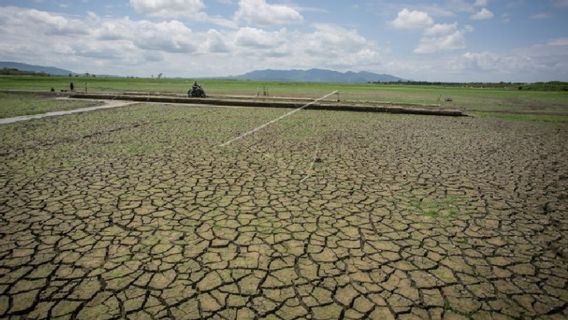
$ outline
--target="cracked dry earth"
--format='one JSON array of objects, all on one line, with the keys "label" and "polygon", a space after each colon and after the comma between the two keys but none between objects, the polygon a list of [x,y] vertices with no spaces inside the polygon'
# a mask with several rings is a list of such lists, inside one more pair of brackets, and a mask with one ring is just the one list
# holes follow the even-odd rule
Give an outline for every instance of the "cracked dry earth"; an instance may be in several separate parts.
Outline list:
[{"label": "cracked dry earth", "polygon": [[568,317],[568,125],[560,124],[512,122],[483,119],[313,111],[302,111],[222,149],[215,146],[287,112],[279,109],[221,109],[142,105],[2,126],[0,193],[0,317],[8,319],[72,318],[87,319],[155,319],[160,318],[269,319],[467,319],[564,319]]}]

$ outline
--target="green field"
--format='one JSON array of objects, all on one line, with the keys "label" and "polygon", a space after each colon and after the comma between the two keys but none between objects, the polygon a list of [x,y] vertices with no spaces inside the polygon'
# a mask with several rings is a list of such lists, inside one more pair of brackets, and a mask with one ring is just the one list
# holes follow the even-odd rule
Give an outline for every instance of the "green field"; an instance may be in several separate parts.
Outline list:
[{"label": "green field", "polygon": [[[254,95],[266,89],[270,96],[289,96],[317,98],[334,90],[339,90],[341,100],[349,102],[366,103],[404,103],[434,105],[473,112],[506,112],[540,114],[568,114],[568,91],[524,91],[494,88],[475,88],[407,85],[371,84],[304,83],[243,81],[231,80],[199,80],[209,95]],[[158,79],[104,78],[16,76],[0,76],[0,90],[26,90],[46,92],[53,88],[57,91],[68,89],[69,84],[72,80],[77,91],[99,92],[132,91],[174,93],[185,94],[194,80],[188,79]],[[452,102],[446,102],[445,98],[451,98]]]}]

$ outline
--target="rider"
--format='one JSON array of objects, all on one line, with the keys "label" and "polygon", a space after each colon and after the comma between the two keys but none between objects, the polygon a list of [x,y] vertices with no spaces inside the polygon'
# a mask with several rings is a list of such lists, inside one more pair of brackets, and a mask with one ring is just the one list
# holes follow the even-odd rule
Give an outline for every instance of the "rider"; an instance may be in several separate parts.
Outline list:
[{"label": "rider", "polygon": [[188,92],[188,96],[193,97],[205,97],[205,94],[203,88],[196,82],[198,81],[194,81],[193,86],[192,84],[192,89]]}]

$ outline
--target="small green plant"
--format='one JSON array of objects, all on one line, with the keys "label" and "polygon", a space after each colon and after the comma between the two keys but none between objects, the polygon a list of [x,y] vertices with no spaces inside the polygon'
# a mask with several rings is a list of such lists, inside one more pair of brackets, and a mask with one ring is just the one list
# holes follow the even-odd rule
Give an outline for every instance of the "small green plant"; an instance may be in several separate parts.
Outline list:
[{"label": "small green plant", "polygon": [[411,201],[412,205],[418,209],[419,214],[430,217],[435,218],[444,217],[442,218],[452,219],[456,217],[460,212],[460,211],[456,203],[459,199],[454,196],[448,196],[441,199],[418,199]]}]

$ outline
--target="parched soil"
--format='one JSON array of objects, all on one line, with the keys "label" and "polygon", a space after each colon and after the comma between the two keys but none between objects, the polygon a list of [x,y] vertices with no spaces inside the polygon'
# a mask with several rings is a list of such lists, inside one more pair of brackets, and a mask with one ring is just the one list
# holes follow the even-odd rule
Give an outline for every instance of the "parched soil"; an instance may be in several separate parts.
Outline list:
[{"label": "parched soil", "polygon": [[283,319],[387,319],[391,318],[506,319],[530,318],[563,319],[568,317],[568,124],[323,111],[303,111],[222,148],[217,146],[288,111],[275,109],[228,109],[175,106],[140,105],[0,126],[0,318],[144,319],[148,318]]}]

